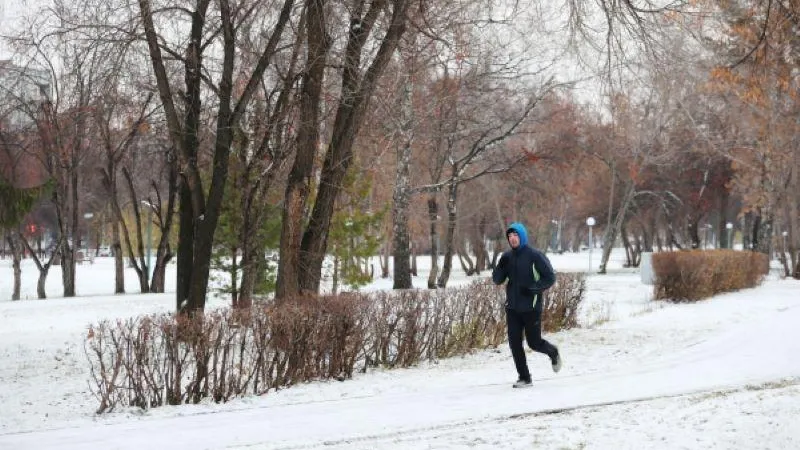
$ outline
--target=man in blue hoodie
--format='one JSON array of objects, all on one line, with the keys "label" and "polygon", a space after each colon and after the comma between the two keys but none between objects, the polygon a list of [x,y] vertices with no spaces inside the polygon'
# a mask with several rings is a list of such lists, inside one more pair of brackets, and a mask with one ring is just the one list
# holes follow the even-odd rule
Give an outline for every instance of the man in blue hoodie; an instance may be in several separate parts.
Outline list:
[{"label": "man in blue hoodie", "polygon": [[528,245],[527,231],[521,223],[515,222],[507,229],[506,234],[511,250],[504,252],[492,274],[493,282],[498,285],[508,280],[506,287],[506,311],[508,339],[519,379],[512,387],[518,388],[531,386],[531,378],[523,345],[523,333],[531,350],[549,355],[554,372],[561,370],[561,359],[558,348],[542,338],[542,315],[544,304],[543,292],[555,283],[555,274],[549,261],[544,254]]}]

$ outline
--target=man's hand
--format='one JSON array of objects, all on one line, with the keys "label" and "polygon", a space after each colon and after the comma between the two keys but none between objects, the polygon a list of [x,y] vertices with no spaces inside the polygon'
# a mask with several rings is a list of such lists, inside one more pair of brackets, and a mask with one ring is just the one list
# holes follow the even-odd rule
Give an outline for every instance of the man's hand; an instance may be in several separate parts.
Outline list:
[{"label": "man's hand", "polygon": [[506,269],[508,265],[508,259],[507,259],[504,254],[503,256],[501,256],[497,264],[497,266],[499,269],[506,270]]},{"label": "man's hand", "polygon": [[508,279],[508,267],[509,263],[508,258],[504,255],[500,257],[500,258],[492,272],[492,279],[495,284],[500,285]]}]

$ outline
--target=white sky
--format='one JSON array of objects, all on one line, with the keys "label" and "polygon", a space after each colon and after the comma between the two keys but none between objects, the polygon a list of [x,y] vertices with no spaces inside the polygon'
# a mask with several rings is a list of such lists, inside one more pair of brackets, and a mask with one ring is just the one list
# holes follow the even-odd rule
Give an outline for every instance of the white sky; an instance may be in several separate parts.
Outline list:
[{"label": "white sky", "polygon": [[[578,102],[599,104],[601,92],[596,79],[589,79],[585,67],[579,67],[571,55],[564,52],[566,37],[563,20],[566,10],[563,2],[556,2],[537,0],[527,0],[520,3],[520,13],[512,18],[516,21],[507,28],[498,25],[497,30],[503,35],[509,32],[513,35],[509,48],[522,46],[514,54],[514,59],[520,58],[536,62],[526,70],[540,70],[545,66],[549,68],[538,78],[545,79],[555,75],[560,82],[577,82],[572,90]],[[0,0],[0,36],[12,33],[14,29],[22,26],[22,18],[26,15],[36,14],[36,10],[53,2],[50,0]],[[12,58],[12,52],[4,40],[0,38],[0,59]],[[498,10],[494,12],[494,19],[507,18]]]},{"label": "white sky", "polygon": [[[140,448],[201,449],[237,448],[416,449],[564,448],[767,449],[800,448],[800,431],[793,426],[800,411],[800,282],[771,277],[759,288],[724,295],[696,304],[676,305],[651,301],[651,286],[643,285],[636,269],[623,269],[619,258],[611,262],[611,275],[590,277],[586,303],[580,314],[584,327],[545,336],[561,348],[565,369],[554,375],[545,356],[528,353],[535,386],[521,391],[510,387],[516,376],[507,346],[406,369],[369,371],[345,382],[316,382],[220,405],[207,404],[157,408],[146,412],[127,410],[97,417],[92,414],[98,403],[87,390],[88,376],[82,344],[88,324],[102,319],[171,310],[174,294],[113,296],[113,260],[100,257],[95,264],[78,266],[78,298],[9,302],[11,271],[9,261],[0,259],[0,449],[81,449]],[[584,270],[589,258],[585,255],[550,255],[558,271]],[[26,297],[34,297],[36,269],[27,262],[23,269],[23,290]],[[60,271],[54,266],[47,285],[50,296],[58,296]],[[414,282],[419,288],[426,283],[426,258],[420,258],[422,270]],[[390,280],[377,280],[369,289],[387,288]],[[127,272],[129,292],[135,292],[132,270]],[[467,280],[458,269],[454,275],[455,285]],[[623,257],[622,250],[616,250],[611,257]]]},{"label": "white sky", "polygon": [[[41,4],[44,0],[0,0],[0,35],[6,35],[12,31],[18,24],[18,20],[24,12],[35,5]],[[10,57],[11,53],[5,41],[0,38],[0,59],[6,59]]]}]

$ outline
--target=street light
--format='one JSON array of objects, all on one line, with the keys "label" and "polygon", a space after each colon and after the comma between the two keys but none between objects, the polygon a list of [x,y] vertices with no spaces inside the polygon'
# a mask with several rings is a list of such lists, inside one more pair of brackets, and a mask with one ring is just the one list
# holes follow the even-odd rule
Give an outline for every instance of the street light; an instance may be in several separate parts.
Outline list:
[{"label": "street light", "polygon": [[589,217],[586,219],[586,223],[589,227],[589,272],[593,271],[592,270],[592,255],[593,243],[592,228],[596,222],[594,217]]},{"label": "street light", "polygon": [[727,222],[726,225],[728,245],[728,249],[732,249],[732,231],[733,225],[731,222]]}]

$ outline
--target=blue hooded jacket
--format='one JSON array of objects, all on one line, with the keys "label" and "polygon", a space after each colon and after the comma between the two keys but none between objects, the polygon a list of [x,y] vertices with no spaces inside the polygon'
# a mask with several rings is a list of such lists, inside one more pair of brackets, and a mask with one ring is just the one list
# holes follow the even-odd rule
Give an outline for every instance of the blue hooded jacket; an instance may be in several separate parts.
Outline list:
[{"label": "blue hooded jacket", "polygon": [[547,257],[541,252],[527,245],[528,241],[527,230],[521,223],[515,222],[510,225],[506,232],[506,236],[513,231],[521,238],[519,246],[503,253],[492,274],[493,282],[498,285],[508,280],[506,287],[506,308],[521,312],[536,311],[541,313],[543,306],[542,293],[555,283],[555,274]]}]

